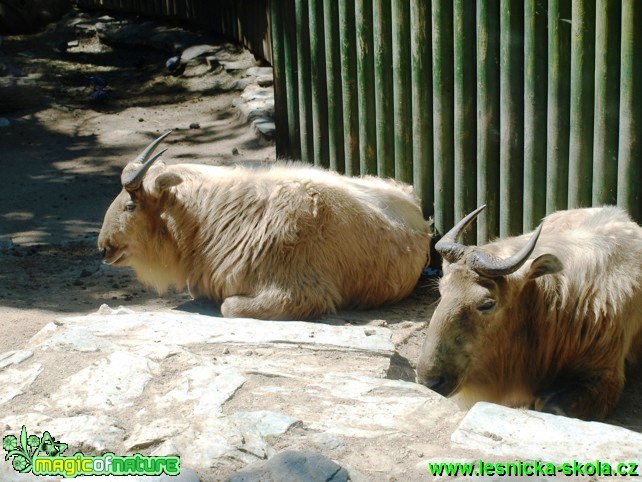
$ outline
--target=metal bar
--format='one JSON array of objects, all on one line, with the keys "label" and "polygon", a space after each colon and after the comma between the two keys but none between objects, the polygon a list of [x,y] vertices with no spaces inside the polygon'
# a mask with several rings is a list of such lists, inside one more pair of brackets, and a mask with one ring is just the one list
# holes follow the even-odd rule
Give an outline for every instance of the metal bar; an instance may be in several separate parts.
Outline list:
[{"label": "metal bar", "polygon": [[299,121],[301,152],[301,160],[305,162],[312,163],[314,159],[313,151],[312,124],[311,78],[310,45],[310,38],[308,8],[308,4],[307,0],[295,0],[295,18],[297,45],[297,64],[299,103]]},{"label": "metal bar", "polygon": [[294,0],[278,0],[283,21],[283,36],[286,92],[286,102],[288,138],[288,142],[289,148],[287,152],[288,158],[301,159],[301,146],[299,110],[298,78],[296,30],[294,22],[285,20],[289,19],[294,8]]},{"label": "metal bar", "polygon": [[412,183],[413,179],[412,154],[412,117],[411,94],[410,31],[410,8],[407,0],[392,0],[392,17],[393,83],[394,138],[395,177],[403,182]]},{"label": "metal bar", "polygon": [[545,215],[546,211],[546,169],[547,165],[546,154],[546,113],[547,105],[546,100],[547,90],[546,86],[547,76],[547,23],[546,6],[543,0],[526,0],[524,18],[524,189],[523,224],[522,228],[524,232],[534,229]]},{"label": "metal bar", "polygon": [[434,197],[432,180],[434,168],[433,149],[432,116],[432,100],[431,91],[432,77],[431,66],[432,62],[431,41],[431,12],[430,7],[425,0],[412,0],[410,16],[412,74],[411,78],[412,92],[413,168],[413,181],[414,191],[421,202],[424,217],[432,216],[434,212]]},{"label": "metal bar", "polygon": [[591,205],[592,176],[594,101],[594,43],[595,37],[593,20],[595,16],[595,0],[574,0],[572,4],[571,66],[571,96],[569,163],[569,188],[568,207],[573,208]]},{"label": "metal bar", "polygon": [[324,16],[325,43],[326,61],[327,98],[328,112],[328,125],[329,165],[331,169],[340,172],[345,172],[343,137],[343,124],[341,79],[340,75],[341,71],[338,13],[338,6],[336,0],[323,0]]},{"label": "metal bar", "polygon": [[269,0],[270,23],[271,27],[272,40],[273,73],[274,81],[274,112],[276,131],[275,140],[277,157],[287,157],[287,151],[286,147],[288,143],[287,97],[285,79],[285,66],[283,32],[283,19],[280,7],[281,0]]},{"label": "metal bar", "polygon": [[477,117],[477,206],[486,205],[486,209],[477,217],[477,244],[482,245],[499,234],[499,190],[500,114],[499,66],[500,26],[499,2],[493,0],[477,0]]},{"label": "metal bar", "polygon": [[313,152],[314,165],[329,167],[328,148],[329,150],[327,134],[328,124],[327,87],[325,65],[325,56],[323,14],[322,0],[309,0],[310,61],[311,77],[311,93]]},{"label": "metal bar", "polygon": [[522,0],[502,0],[500,7],[500,167],[500,231],[500,237],[515,235],[522,232],[523,189],[523,33],[524,5]]},{"label": "metal bar", "polygon": [[357,175],[360,169],[359,154],[358,125],[358,113],[356,71],[355,20],[354,3],[350,0],[339,0],[339,12],[341,55],[341,65],[343,108],[344,134],[345,173],[349,175]]},{"label": "metal bar", "polygon": [[434,154],[435,216],[435,227],[443,234],[453,226],[454,215],[453,204],[453,88],[453,35],[452,31],[453,19],[452,4],[450,0],[433,0],[431,7],[432,15],[432,70]]},{"label": "metal bar", "polygon": [[568,200],[568,166],[570,123],[570,46],[571,24],[571,0],[549,0],[548,9],[548,58],[547,143],[547,179],[546,212],[550,213],[560,210],[566,209]]},{"label": "metal bar", "polygon": [[613,127],[618,124],[619,110],[620,60],[620,12],[621,2],[617,0],[597,0],[596,9],[595,84],[594,127],[593,162],[593,178],[592,205],[615,204],[617,201],[617,174],[618,130]]},{"label": "metal bar", "polygon": [[373,13],[372,0],[355,0],[355,13],[357,44],[357,80],[359,123],[359,145],[360,171],[361,175],[373,175],[377,173],[376,145],[376,132],[374,80],[373,33]]},{"label": "metal bar", "polygon": [[621,41],[620,113],[619,120],[618,182],[617,205],[628,210],[631,215],[638,223],[642,223],[642,65],[639,58],[642,47],[642,6],[638,0],[622,0]]},{"label": "metal bar", "polygon": [[393,98],[390,94],[393,90],[392,53],[392,25],[391,0],[375,0],[373,7],[374,39],[375,87],[376,127],[377,135],[377,154],[378,176],[391,178],[395,176],[394,153],[394,129],[390,127],[394,125]]},{"label": "metal bar", "polygon": [[[461,219],[468,213],[475,209],[476,199],[476,125],[475,100],[476,96],[475,33],[475,3],[463,0],[455,0],[453,9],[454,52],[454,219]],[[464,235],[464,243],[473,243],[476,239],[475,230],[471,230]]]}]

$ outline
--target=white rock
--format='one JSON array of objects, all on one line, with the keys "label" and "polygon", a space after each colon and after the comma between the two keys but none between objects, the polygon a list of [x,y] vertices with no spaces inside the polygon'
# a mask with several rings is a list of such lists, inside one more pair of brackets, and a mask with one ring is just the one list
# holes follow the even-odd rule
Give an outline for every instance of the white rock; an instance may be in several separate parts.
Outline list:
[{"label": "white rock", "polygon": [[26,350],[11,350],[13,351],[6,352],[0,355],[0,370],[1,370],[11,365],[17,365],[33,356],[33,352]]},{"label": "white rock", "polygon": [[287,432],[293,426],[302,422],[298,419],[281,413],[263,410],[248,412],[236,412],[229,417],[241,428],[252,428],[258,431],[264,437],[270,437],[280,435]]},{"label": "white rock", "polygon": [[52,436],[57,440],[75,446],[81,446],[92,449],[96,455],[112,449],[118,446],[124,435],[124,430],[118,427],[119,424],[117,420],[111,417],[103,415],[79,415],[71,417],[55,418],[42,423],[40,429],[49,431]]},{"label": "white rock", "polygon": [[247,68],[246,75],[249,76],[259,77],[264,76],[273,76],[273,71],[272,67],[252,67],[248,69]]},{"label": "white rock", "polygon": [[21,369],[13,368],[7,369],[0,373],[0,405],[1,405],[11,400],[17,396],[23,393],[25,389],[31,385],[36,379],[43,369],[42,364],[36,364],[26,369]]},{"label": "white rock", "polygon": [[177,434],[185,430],[189,427],[189,423],[185,420],[176,420],[172,418],[161,418],[151,421],[146,420],[145,424],[137,424],[132,434],[130,434],[124,442],[127,450],[133,452],[155,445],[163,443],[168,439]]},{"label": "white rock", "polygon": [[584,462],[599,461],[618,462],[630,460],[642,461],[642,434],[618,427],[596,422],[590,422],[544,413],[515,409],[479,401],[468,413],[452,436],[452,441],[461,446],[495,455],[514,457],[523,459],[549,461],[555,463],[576,460]]},{"label": "white rock", "polygon": [[51,398],[61,407],[69,408],[92,410],[98,409],[109,410],[130,405],[142,394],[145,386],[152,376],[151,370],[155,364],[146,358],[123,351],[117,351],[78,372],[70,377]]},{"label": "white rock", "polygon": [[188,370],[180,375],[174,383],[174,388],[156,400],[160,408],[170,408],[177,405],[183,405],[189,401],[197,401],[192,414],[199,415],[214,415],[222,413],[222,406],[244,383],[245,379],[235,367],[229,366],[217,367],[211,364],[207,366],[199,366]]},{"label": "white rock", "polygon": [[156,313],[125,313],[114,315],[94,315],[64,318],[58,321],[63,324],[58,329],[82,328],[123,348],[137,346],[151,342],[183,346],[194,344],[244,344],[261,345],[265,344],[290,346],[297,345],[312,347],[316,350],[337,349],[390,356],[394,353],[390,330],[383,327],[372,327],[369,335],[365,334],[363,328],[356,326],[334,326],[317,323],[292,321],[282,322],[238,318],[234,319],[187,313]]}]

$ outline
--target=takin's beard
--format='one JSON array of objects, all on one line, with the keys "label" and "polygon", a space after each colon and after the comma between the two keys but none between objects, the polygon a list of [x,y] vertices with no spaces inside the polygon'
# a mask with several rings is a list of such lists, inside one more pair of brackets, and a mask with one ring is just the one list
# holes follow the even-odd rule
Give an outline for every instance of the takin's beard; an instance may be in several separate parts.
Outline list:
[{"label": "takin's beard", "polygon": [[177,256],[166,253],[157,253],[153,260],[136,258],[132,261],[131,266],[135,272],[138,279],[145,286],[153,289],[161,296],[165,294],[172,285],[178,290],[182,290],[186,287],[187,281],[187,276],[178,259]]}]

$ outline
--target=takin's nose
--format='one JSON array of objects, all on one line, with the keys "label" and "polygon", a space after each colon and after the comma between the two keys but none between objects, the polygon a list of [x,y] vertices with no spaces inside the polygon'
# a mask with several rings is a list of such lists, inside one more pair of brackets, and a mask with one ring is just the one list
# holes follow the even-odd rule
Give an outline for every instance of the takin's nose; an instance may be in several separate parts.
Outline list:
[{"label": "takin's nose", "polygon": [[438,376],[436,377],[432,377],[421,381],[422,384],[428,388],[444,396],[449,396],[449,390],[448,388],[449,384],[445,376]]},{"label": "takin's nose", "polygon": [[98,249],[98,250],[102,258],[105,259],[109,252],[109,246],[105,245],[100,246],[99,244]]}]

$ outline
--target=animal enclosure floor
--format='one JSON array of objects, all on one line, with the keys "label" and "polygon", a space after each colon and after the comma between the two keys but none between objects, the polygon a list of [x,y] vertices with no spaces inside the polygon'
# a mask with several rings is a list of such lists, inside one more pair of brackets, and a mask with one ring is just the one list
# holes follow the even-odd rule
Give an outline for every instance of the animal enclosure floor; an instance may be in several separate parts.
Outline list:
[{"label": "animal enclosure floor", "polygon": [[[165,73],[166,53],[147,49],[98,48],[95,39],[81,39],[87,49],[62,54],[53,47],[70,39],[68,31],[51,29],[39,35],[7,37],[2,42],[2,53],[32,81],[27,90],[16,87],[18,95],[12,102],[24,102],[23,108],[0,111],[0,116],[9,119],[9,126],[0,128],[0,161],[2,181],[0,201],[0,354],[23,346],[27,340],[45,326],[61,316],[94,313],[104,302],[113,307],[123,305],[135,311],[183,310],[216,313],[209,304],[191,300],[186,293],[171,293],[163,298],[143,288],[130,270],[102,265],[95,244],[105,210],[120,189],[120,171],[152,138],[169,129],[175,130],[167,140],[166,160],[215,164],[239,162],[261,163],[275,161],[275,146],[260,141],[250,126],[239,119],[232,102],[240,96],[240,91],[208,88],[198,89],[198,79],[189,79],[189,85]],[[389,326],[399,355],[390,376],[411,380],[436,297],[433,281],[422,281],[413,295],[400,304],[380,310],[341,313],[321,319],[319,323]],[[642,433],[642,370],[633,373],[618,408],[608,421]],[[91,102],[86,80],[94,74],[106,78],[109,88],[109,100],[102,105]],[[10,102],[5,98],[0,107]]]}]

